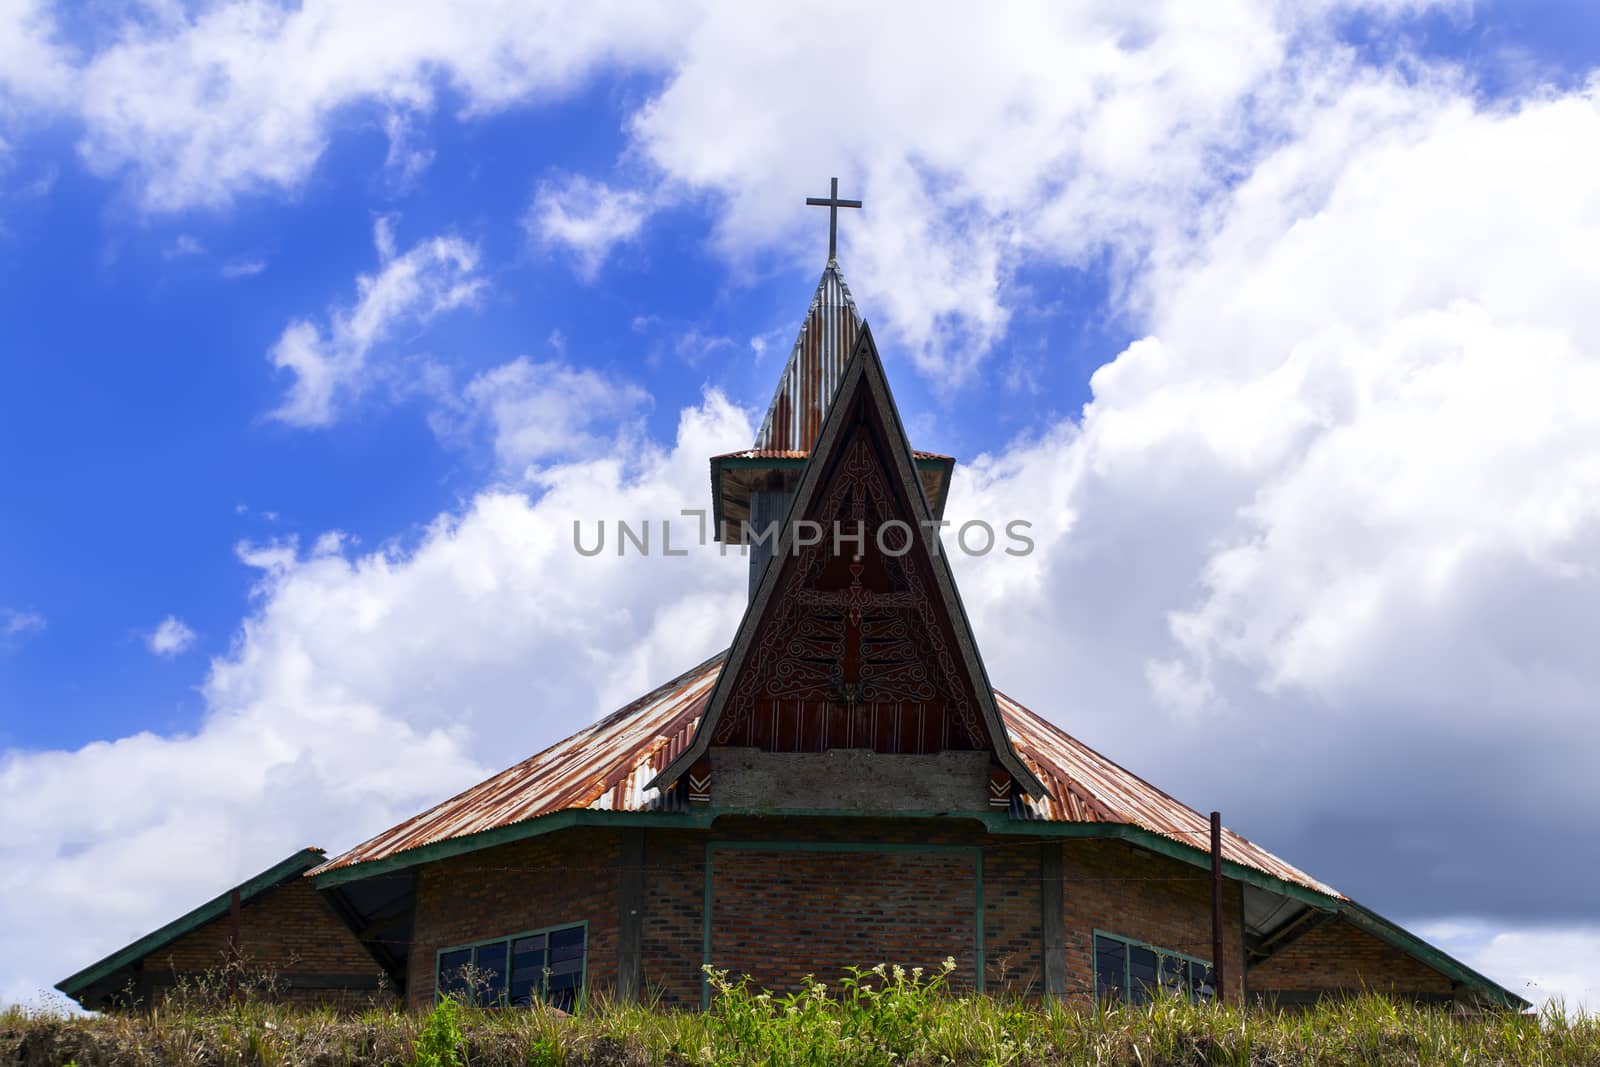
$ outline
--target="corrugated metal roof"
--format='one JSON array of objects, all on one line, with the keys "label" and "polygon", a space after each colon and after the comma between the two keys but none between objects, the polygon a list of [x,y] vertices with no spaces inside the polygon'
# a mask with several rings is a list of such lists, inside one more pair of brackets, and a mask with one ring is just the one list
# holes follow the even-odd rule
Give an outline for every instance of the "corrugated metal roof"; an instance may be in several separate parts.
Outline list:
[{"label": "corrugated metal roof", "polygon": [[410,849],[519,823],[539,816],[570,809],[629,811],[664,810],[660,793],[643,785],[689,744],[725,654],[720,654],[570,737],[365,842],[319,867],[313,874],[396,855]]},{"label": "corrugated metal roof", "polygon": [[813,447],[845,365],[852,354],[861,328],[861,318],[835,260],[830,259],[822,275],[755,443],[756,449],[807,453]]},{"label": "corrugated metal roof", "polygon": [[[563,810],[666,811],[661,795],[643,786],[689,745],[726,654],[718,655],[565,740],[360,845],[311,872],[315,874],[397,855],[410,849],[507,826]],[[995,696],[1015,750],[1052,793],[1048,799],[1024,799],[1013,805],[1013,816],[1033,821],[1118,823],[1137,826],[1194,847],[1209,848],[1209,819],[1094,751],[1002,693]],[[1224,830],[1224,858],[1334,897],[1338,892],[1235,833]]]},{"label": "corrugated metal roof", "polygon": [[[1191,846],[1209,849],[1210,819],[1111,761],[1014,700],[995,691],[1002,715],[1019,755],[1042,780],[1051,795],[1041,799],[1021,797],[1013,808],[1020,817],[1042,821],[1105,822],[1135,825]],[[1337,891],[1239,835],[1223,829],[1223,854],[1227,859],[1332,896],[1341,896]]]},{"label": "corrugated metal roof", "polygon": [[[780,460],[804,460],[810,457],[810,451],[791,449],[753,448],[712,456],[713,462],[723,460],[769,459]],[[948,455],[913,449],[912,456],[916,460],[954,461],[954,457]]]}]

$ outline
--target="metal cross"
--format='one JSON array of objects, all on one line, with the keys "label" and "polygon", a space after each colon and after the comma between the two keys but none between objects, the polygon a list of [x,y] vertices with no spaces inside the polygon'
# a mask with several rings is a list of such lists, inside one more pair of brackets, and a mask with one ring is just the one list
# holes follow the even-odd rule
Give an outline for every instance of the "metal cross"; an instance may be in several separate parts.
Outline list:
[{"label": "metal cross", "polygon": [[830,198],[807,197],[806,202],[807,206],[827,206],[830,210],[829,251],[829,261],[836,260],[837,208],[862,208],[861,200],[842,200],[838,198],[838,180],[835,176],[831,181]]}]

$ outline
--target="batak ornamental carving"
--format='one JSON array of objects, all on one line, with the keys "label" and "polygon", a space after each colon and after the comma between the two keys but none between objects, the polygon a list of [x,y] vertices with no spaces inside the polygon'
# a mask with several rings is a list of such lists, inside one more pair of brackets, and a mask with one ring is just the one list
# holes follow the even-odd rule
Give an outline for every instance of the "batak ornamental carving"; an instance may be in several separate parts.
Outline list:
[{"label": "batak ornamental carving", "polygon": [[[979,744],[986,735],[930,591],[911,551],[897,557],[877,550],[877,532],[885,522],[910,519],[901,512],[865,428],[858,425],[817,511],[826,532],[819,544],[804,548],[787,568],[754,641],[714,738],[718,744],[731,742],[758,702],[785,700],[828,703],[853,713],[861,705],[894,703],[921,704],[936,702]],[[897,549],[904,531],[891,528],[884,543]],[[844,535],[837,555],[831,534],[836,521]]]}]

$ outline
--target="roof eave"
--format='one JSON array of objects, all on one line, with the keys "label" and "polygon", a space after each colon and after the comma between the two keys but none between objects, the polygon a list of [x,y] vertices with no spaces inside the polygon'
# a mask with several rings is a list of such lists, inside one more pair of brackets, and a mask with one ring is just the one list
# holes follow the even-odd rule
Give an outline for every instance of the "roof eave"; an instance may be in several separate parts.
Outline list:
[{"label": "roof eave", "polygon": [[1532,1008],[1531,1003],[1419,937],[1357,902],[1347,900],[1340,914],[1359,929],[1411,955],[1420,962],[1457,982],[1487,994],[1503,1007],[1520,1011]]},{"label": "roof eave", "polygon": [[57,983],[54,987],[76,1001],[91,987],[122,968],[147,956],[182,936],[226,913],[230,906],[233,894],[237,892],[242,903],[318,865],[326,857],[322,849],[312,847],[299,850],[265,870],[163,926]]}]

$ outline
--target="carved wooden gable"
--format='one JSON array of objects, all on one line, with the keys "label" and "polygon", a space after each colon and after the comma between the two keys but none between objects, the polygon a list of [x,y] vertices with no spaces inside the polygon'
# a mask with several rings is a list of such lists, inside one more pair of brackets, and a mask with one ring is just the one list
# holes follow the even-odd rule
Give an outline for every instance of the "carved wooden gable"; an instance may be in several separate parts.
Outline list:
[{"label": "carved wooden gable", "polygon": [[1014,784],[1033,795],[1044,795],[1043,785],[1017,755],[1008,738],[938,538],[871,335],[864,326],[795,492],[791,513],[756,590],[691,743],[649,785],[672,788],[686,776],[703,785],[689,800],[704,799],[716,791],[709,753],[713,745],[726,754],[738,749],[792,754],[847,750],[926,757],[943,752],[963,768],[975,758],[981,797],[983,768],[991,765],[989,803],[1002,807]]},{"label": "carved wooden gable", "polygon": [[713,744],[757,747],[769,751],[814,752],[832,748],[863,748],[885,753],[926,753],[990,748],[988,732],[977,709],[975,691],[959,658],[952,622],[939,596],[928,557],[916,544],[923,536],[913,504],[895,476],[883,420],[865,392],[857,392],[806,513],[789,517],[801,521],[788,553],[773,560],[780,573],[711,739]]}]

